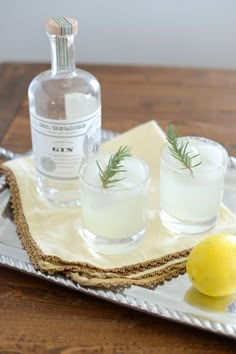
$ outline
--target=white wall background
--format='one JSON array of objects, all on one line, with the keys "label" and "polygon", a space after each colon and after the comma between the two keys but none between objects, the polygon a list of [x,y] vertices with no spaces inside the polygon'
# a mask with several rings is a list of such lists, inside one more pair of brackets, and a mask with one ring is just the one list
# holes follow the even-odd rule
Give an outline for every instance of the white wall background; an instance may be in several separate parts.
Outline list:
[{"label": "white wall background", "polygon": [[230,0],[36,0],[0,0],[0,62],[9,61],[22,61],[45,62],[50,60],[49,44],[45,31],[45,23],[48,18],[58,16],[69,16],[76,17],[79,21],[79,34],[76,39],[76,45],[77,61],[85,63],[135,64],[200,67],[236,68],[236,0]]}]

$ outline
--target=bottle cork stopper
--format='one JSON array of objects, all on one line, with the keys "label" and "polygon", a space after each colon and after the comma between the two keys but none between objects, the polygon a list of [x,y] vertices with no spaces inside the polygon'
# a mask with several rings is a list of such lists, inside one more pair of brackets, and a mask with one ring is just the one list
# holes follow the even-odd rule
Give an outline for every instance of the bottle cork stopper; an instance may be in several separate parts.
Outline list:
[{"label": "bottle cork stopper", "polygon": [[68,17],[60,17],[56,18],[52,18],[47,21],[46,26],[46,30],[48,34],[60,36],[63,35],[68,35],[77,33],[78,29],[78,23],[76,19]]}]

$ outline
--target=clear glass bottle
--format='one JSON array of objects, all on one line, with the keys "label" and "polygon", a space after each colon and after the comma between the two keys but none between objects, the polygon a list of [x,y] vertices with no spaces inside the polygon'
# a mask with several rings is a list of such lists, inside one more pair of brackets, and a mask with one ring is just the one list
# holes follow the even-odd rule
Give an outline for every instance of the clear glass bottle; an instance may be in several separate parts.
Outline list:
[{"label": "clear glass bottle", "polygon": [[74,37],[77,32],[78,25],[76,20],[68,17],[62,17],[54,19],[47,21],[46,27],[51,46],[51,69],[41,73],[32,80],[28,89],[33,153],[35,163],[38,192],[44,197],[55,204],[62,206],[70,206],[79,204],[79,170],[81,163],[86,157],[98,152],[101,139],[101,102],[100,85],[96,78],[88,72],[75,68]]}]

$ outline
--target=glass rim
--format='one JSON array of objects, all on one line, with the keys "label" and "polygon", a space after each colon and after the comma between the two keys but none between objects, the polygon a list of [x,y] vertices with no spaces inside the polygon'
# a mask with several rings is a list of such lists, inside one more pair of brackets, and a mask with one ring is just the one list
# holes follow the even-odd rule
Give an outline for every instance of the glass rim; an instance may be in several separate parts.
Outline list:
[{"label": "glass rim", "polygon": [[[228,153],[224,146],[217,142],[213,140],[204,137],[194,136],[183,136],[178,138],[178,140],[195,140],[204,142],[209,143],[217,148],[222,152],[223,159],[222,163],[206,170],[197,170],[196,173],[197,175],[205,174],[216,171],[226,166],[227,166],[229,157]],[[185,174],[187,170],[186,168],[182,168],[176,167],[166,159],[166,157],[164,154],[169,144],[167,141],[162,147],[160,157],[163,162],[173,171],[175,171],[180,174]]]},{"label": "glass rim", "polygon": [[113,193],[129,191],[134,190],[138,188],[148,182],[149,178],[150,180],[151,172],[149,166],[146,161],[138,157],[134,156],[131,156],[124,159],[127,160],[133,160],[139,162],[145,170],[146,174],[144,179],[140,182],[136,182],[138,183],[130,187],[126,187],[122,188],[114,189],[112,187],[106,188],[101,187],[103,186],[98,186],[91,183],[87,182],[83,175],[83,171],[82,171],[85,166],[89,164],[90,161],[94,161],[95,160],[101,156],[108,156],[111,154],[107,152],[101,152],[95,156],[91,156],[84,160],[81,164],[79,170],[79,179],[89,187],[98,192],[109,193]]}]

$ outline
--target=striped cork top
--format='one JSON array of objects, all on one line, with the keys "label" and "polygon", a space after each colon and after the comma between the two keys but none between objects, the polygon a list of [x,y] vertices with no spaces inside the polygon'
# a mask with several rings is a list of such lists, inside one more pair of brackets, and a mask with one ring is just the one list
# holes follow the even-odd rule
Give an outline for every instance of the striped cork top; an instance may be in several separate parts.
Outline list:
[{"label": "striped cork top", "polygon": [[64,35],[68,35],[77,33],[78,29],[78,23],[76,19],[68,17],[59,17],[55,18],[52,18],[47,21],[46,26],[46,30],[48,34],[53,35],[58,35],[56,36]]}]

